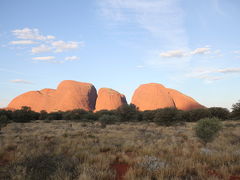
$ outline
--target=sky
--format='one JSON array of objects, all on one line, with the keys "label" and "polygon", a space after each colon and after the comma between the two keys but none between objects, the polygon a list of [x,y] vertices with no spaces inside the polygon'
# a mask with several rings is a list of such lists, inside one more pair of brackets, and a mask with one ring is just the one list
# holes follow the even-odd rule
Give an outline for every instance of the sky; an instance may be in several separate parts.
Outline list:
[{"label": "sky", "polygon": [[63,80],[73,80],[92,83],[98,89],[102,87],[108,87],[125,94],[129,103],[136,88],[141,84],[154,82],[162,84],[166,87],[176,89],[185,94],[192,97],[202,104],[208,107],[215,106],[229,108],[240,99],[240,0],[234,0],[94,0],[40,0],[0,0],[0,107],[5,107],[14,97],[31,90],[39,90],[45,88],[55,88]]}]

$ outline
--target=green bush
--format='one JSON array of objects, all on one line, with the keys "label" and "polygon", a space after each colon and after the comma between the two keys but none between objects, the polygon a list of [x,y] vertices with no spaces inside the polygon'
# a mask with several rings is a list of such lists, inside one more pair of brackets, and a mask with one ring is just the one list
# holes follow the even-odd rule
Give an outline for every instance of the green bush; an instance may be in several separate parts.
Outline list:
[{"label": "green bush", "polygon": [[231,116],[233,119],[240,119],[240,99],[238,102],[232,105],[232,109]]},{"label": "green bush", "polygon": [[200,120],[201,119],[206,118],[210,118],[212,117],[210,112],[209,109],[205,108],[201,108],[203,109],[194,109],[186,112],[186,116],[185,117],[187,122],[195,122]]},{"label": "green bush", "polygon": [[155,117],[155,115],[157,111],[158,110],[146,110],[142,112],[141,111],[142,121],[144,121],[153,122]]},{"label": "green bush", "polygon": [[218,132],[222,129],[222,125],[221,121],[217,118],[205,118],[198,121],[196,126],[195,128],[195,132],[198,138],[199,138],[205,143],[210,142],[217,136]]},{"label": "green bush", "polygon": [[168,126],[173,125],[177,123],[182,121],[182,119],[180,115],[180,113],[183,111],[178,110],[175,108],[163,108],[165,109],[161,109],[157,110],[156,114],[155,115],[154,120],[156,124],[161,125]]},{"label": "green bush", "polygon": [[209,110],[209,111],[212,117],[214,117],[218,118],[222,120],[227,120],[229,118],[230,114],[229,110],[225,108],[217,107],[212,107],[207,109]]},{"label": "green bush", "polygon": [[116,110],[117,116],[119,116],[120,120],[123,121],[141,121],[141,115],[136,106],[133,104],[127,105],[129,104],[124,104],[126,105],[123,105]]},{"label": "green bush", "polygon": [[19,110],[13,111],[12,113],[12,117],[14,122],[30,122],[32,120],[38,120],[39,118],[39,113],[32,111],[30,107],[24,106]]},{"label": "green bush", "polygon": [[52,112],[47,114],[47,116],[46,120],[61,120],[64,118],[62,117],[63,115],[62,116],[63,112],[59,111],[57,112]]},{"label": "green bush", "polygon": [[75,110],[63,112],[62,115],[62,119],[67,120],[74,120],[81,121],[92,120],[96,120],[96,117],[94,113],[90,111],[88,111],[81,109],[75,109]]},{"label": "green bush", "polygon": [[119,118],[117,116],[113,115],[104,115],[100,117],[99,120],[101,124],[101,127],[103,128],[107,127],[105,126],[109,124],[113,124],[118,121],[119,121]]}]

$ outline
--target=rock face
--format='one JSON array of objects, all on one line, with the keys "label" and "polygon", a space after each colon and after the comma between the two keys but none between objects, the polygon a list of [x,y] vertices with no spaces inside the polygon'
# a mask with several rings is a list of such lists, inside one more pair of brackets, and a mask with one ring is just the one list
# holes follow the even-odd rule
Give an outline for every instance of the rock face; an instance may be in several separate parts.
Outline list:
[{"label": "rock face", "polygon": [[98,90],[98,95],[96,103],[96,107],[95,111],[104,110],[112,110],[116,109],[124,104],[128,104],[127,103],[125,96],[116,91],[112,89],[106,88],[102,88]]},{"label": "rock face", "polygon": [[[127,103],[125,96],[116,91],[112,89],[106,88],[101,88],[98,92],[98,96],[95,88],[92,84],[88,83],[79,82],[70,80],[65,80],[60,83],[56,89],[43,89],[39,91],[33,91],[27,92],[15,98],[11,101],[6,109],[21,109],[22,106],[26,106],[30,107],[33,111],[39,112],[42,110],[46,110],[47,112],[60,111],[64,111],[76,109],[83,109],[89,111],[109,110],[113,110]],[[132,104],[136,105],[140,110],[153,110],[161,108],[170,107],[175,107],[182,110],[188,110],[200,108],[205,108],[197,102],[192,98],[185,95],[173,89],[165,88],[163,85],[155,83],[150,83],[141,85],[136,89],[134,94],[132,98]]]},{"label": "rock face", "polygon": [[175,105],[175,106],[177,109],[186,110],[197,109],[202,108],[206,108],[197,102],[192,98],[183,94],[176,90],[172,89],[170,89],[168,88],[169,95],[171,96],[174,101]]},{"label": "rock face", "polygon": [[136,89],[132,98],[132,102],[131,103],[135,105],[142,111],[147,110],[151,110],[169,107],[175,107],[178,109],[184,110],[188,110],[200,108],[201,108],[205,107],[203,106],[190,97],[187,96],[175,90],[166,88],[163,85],[155,83],[148,83],[150,84],[145,84],[141,85]]},{"label": "rock face", "polygon": [[44,89],[40,91],[31,91],[23,94],[19,96],[12,100],[8,106],[8,108],[19,109],[23,106],[29,106],[32,110],[37,111],[45,110],[49,112],[61,110],[62,111],[72,110],[75,109],[94,110],[97,96],[96,89],[92,84],[88,83],[77,82],[77,81],[66,80],[61,82],[58,86],[56,90],[52,89]]}]

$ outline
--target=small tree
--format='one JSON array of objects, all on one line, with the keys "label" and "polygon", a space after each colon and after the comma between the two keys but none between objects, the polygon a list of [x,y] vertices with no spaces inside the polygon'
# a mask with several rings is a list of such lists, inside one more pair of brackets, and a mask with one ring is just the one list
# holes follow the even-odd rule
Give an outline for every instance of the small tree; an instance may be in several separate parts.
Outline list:
[{"label": "small tree", "polygon": [[205,118],[198,121],[196,126],[195,128],[195,132],[198,138],[200,138],[205,144],[212,141],[217,135],[220,130],[222,129],[222,125],[220,120],[217,118]]},{"label": "small tree", "polygon": [[232,118],[236,119],[240,119],[240,99],[238,102],[232,105],[232,110],[231,114]]}]

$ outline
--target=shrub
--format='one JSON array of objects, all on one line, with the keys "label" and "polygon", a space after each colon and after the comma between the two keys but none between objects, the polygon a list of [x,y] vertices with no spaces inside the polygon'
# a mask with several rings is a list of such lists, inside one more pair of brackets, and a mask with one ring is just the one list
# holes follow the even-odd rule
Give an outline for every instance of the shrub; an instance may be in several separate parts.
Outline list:
[{"label": "shrub", "polygon": [[214,117],[218,118],[222,120],[225,120],[229,118],[230,114],[229,110],[225,108],[217,107],[212,107],[207,109],[209,110],[209,111],[212,117]]},{"label": "shrub", "polygon": [[233,119],[240,119],[240,99],[238,102],[232,105],[232,109],[231,116]]},{"label": "shrub", "polygon": [[32,111],[30,107],[24,106],[19,110],[13,111],[12,114],[13,121],[18,122],[28,122],[32,120],[36,120],[39,119],[39,113]]},{"label": "shrub", "polygon": [[62,120],[62,112],[60,111],[56,112],[52,112],[47,114],[47,116],[46,120]]},{"label": "shrub", "polygon": [[154,121],[155,113],[156,115],[157,110],[146,110],[140,113],[142,114],[141,117],[142,115],[142,120],[145,121],[150,121],[150,122]]},{"label": "shrub", "polygon": [[63,116],[62,119],[67,120],[77,120],[81,121],[92,120],[96,120],[96,117],[93,112],[84,110],[82,109],[75,109],[75,110],[63,112]]},{"label": "shrub", "polygon": [[163,108],[165,109],[161,109],[157,110],[156,115],[155,113],[154,122],[155,120],[156,124],[161,125],[168,126],[176,124],[177,122],[181,122],[182,120],[180,116],[179,116],[181,111],[176,109],[177,108]]},{"label": "shrub", "polygon": [[117,116],[117,114],[116,110],[102,110],[98,111],[94,113],[97,119],[99,120],[99,118],[100,118],[104,115],[113,115]]},{"label": "shrub", "polygon": [[217,136],[218,132],[222,129],[222,125],[220,120],[217,118],[205,118],[198,121],[196,126],[195,128],[195,132],[198,138],[199,138],[205,143],[210,142]]},{"label": "shrub", "polygon": [[7,125],[8,121],[8,117],[5,115],[1,115],[0,118],[0,131],[1,133],[1,129]]},{"label": "shrub", "polygon": [[117,109],[117,114],[119,117],[121,121],[140,121],[141,119],[141,115],[136,106],[132,104],[129,105],[125,104],[127,105],[123,105]]},{"label": "shrub", "polygon": [[106,125],[111,124],[112,124],[118,121],[119,119],[117,116],[113,115],[104,115],[100,117],[99,120],[101,124],[101,127],[104,128],[106,127]]},{"label": "shrub", "polygon": [[185,116],[187,122],[195,122],[201,119],[206,118],[211,118],[211,114],[209,110],[206,108],[202,108],[204,109],[195,109],[188,111],[187,110],[186,116],[186,118]]}]

